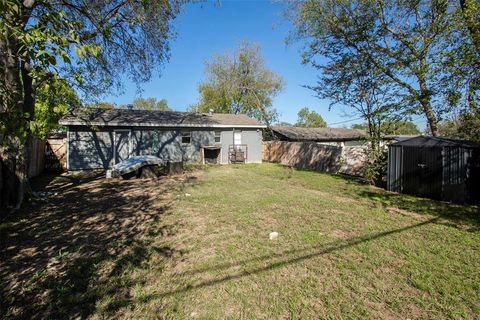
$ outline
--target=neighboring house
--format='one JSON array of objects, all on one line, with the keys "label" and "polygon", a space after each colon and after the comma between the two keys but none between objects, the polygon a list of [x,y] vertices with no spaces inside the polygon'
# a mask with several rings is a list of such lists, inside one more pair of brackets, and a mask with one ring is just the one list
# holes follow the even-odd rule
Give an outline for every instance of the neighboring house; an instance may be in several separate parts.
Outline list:
[{"label": "neighboring house", "polygon": [[388,158],[387,189],[392,191],[453,202],[480,201],[480,144],[468,141],[426,136],[418,136],[389,145]]},{"label": "neighboring house", "polygon": [[286,126],[272,126],[273,135],[275,139],[283,141],[298,142],[316,142],[322,144],[337,146],[341,147],[348,146],[360,146],[365,144],[366,140],[366,134],[363,130],[340,128],[310,128]]},{"label": "neighboring house", "polygon": [[288,165],[302,168],[360,176],[363,176],[363,169],[367,161],[366,152],[367,143],[366,134],[362,130],[338,128],[312,128],[281,126],[271,126],[274,140],[265,143],[264,150],[264,161],[277,162]]},{"label": "neighboring house", "polygon": [[183,161],[191,163],[220,163],[224,164],[234,162],[257,163],[262,161],[262,129],[266,127],[245,115],[183,112],[164,112],[141,110],[115,109],[82,109],[67,115],[61,119],[59,123],[67,127],[67,170],[80,170],[101,168],[105,169],[133,155],[155,155],[167,161]]}]

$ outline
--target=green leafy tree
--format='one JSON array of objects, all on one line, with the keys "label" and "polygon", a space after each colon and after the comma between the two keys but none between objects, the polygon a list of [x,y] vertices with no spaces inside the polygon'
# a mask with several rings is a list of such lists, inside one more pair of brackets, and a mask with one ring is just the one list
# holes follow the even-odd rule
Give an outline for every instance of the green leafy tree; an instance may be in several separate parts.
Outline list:
[{"label": "green leafy tree", "polygon": [[303,107],[305,108],[300,109],[297,114],[298,118],[296,124],[295,122],[295,126],[300,127],[311,127],[309,128],[318,127],[326,127],[327,125],[321,115],[314,111],[309,110],[307,107]]},{"label": "green leafy tree", "polygon": [[371,173],[379,178],[383,173],[375,174],[378,168],[382,170],[384,156],[379,148],[380,137],[385,128],[382,122],[391,123],[415,114],[423,115],[427,121],[428,129],[432,135],[438,135],[438,120],[463,108],[463,114],[476,114],[479,96],[480,80],[479,50],[475,51],[479,24],[478,0],[462,0],[458,3],[444,0],[429,1],[327,0],[307,0],[292,4],[290,13],[296,27],[295,37],[306,39],[308,43],[303,54],[304,63],[310,64],[321,71],[317,85],[311,87],[320,98],[331,99],[332,105],[339,104],[349,107],[366,120],[371,149],[368,158],[373,160]]},{"label": "green leafy tree", "polygon": [[452,118],[462,114],[467,117],[471,114],[475,114],[479,108],[480,96],[480,2],[477,0],[459,0],[459,6],[453,8],[452,12],[450,13],[452,30],[450,38],[442,44],[444,67],[445,72],[442,73],[439,78],[445,89],[446,101],[446,105],[452,109],[452,112],[443,118]]},{"label": "green leafy tree", "polygon": [[480,54],[480,2],[477,0],[460,0],[461,14],[462,12],[463,22],[466,27],[471,38],[473,44],[478,54]]},{"label": "green leafy tree", "polygon": [[471,140],[473,141],[480,142],[480,110],[477,109],[473,112],[465,113],[461,114],[460,119],[460,125],[456,137],[463,139]]},{"label": "green leafy tree", "polygon": [[279,126],[283,126],[292,127],[293,125],[291,123],[282,121],[275,124],[275,125]]},{"label": "green leafy tree", "polygon": [[452,16],[456,9],[455,4],[445,0],[427,1],[411,1],[345,0],[341,1],[327,0],[309,0],[293,4],[292,16],[296,25],[297,36],[307,39],[309,43],[304,54],[305,62],[311,64],[323,71],[331,68],[335,70],[344,68],[339,62],[339,57],[345,57],[349,54],[364,59],[370,66],[374,73],[382,76],[396,92],[396,99],[400,99],[403,112],[407,114],[421,114],[425,116],[431,135],[437,135],[438,118],[450,111],[445,102],[448,96],[448,85],[442,80],[450,75],[449,71],[445,66],[445,59],[450,52],[448,47],[449,39],[457,33],[452,23]]},{"label": "green leafy tree", "polygon": [[416,124],[410,121],[386,121],[382,123],[382,130],[384,134],[395,135],[418,135],[421,133]]},{"label": "green leafy tree", "polygon": [[84,97],[95,96],[121,86],[121,74],[127,74],[139,84],[151,78],[153,66],[160,67],[168,57],[168,39],[172,35],[170,25],[179,9],[180,0],[165,1],[89,0],[33,1],[4,0],[0,4],[0,39],[1,59],[0,68],[1,75],[0,88],[0,155],[8,172],[7,179],[1,179],[4,185],[2,189],[3,197],[7,203],[17,208],[22,203],[24,195],[28,190],[27,164],[30,153],[29,147],[32,134],[31,128],[36,116],[36,99],[44,82],[54,77],[66,80],[72,88]]},{"label": "green leafy tree", "polygon": [[227,54],[217,55],[210,61],[206,63],[205,71],[206,75],[206,80],[199,85],[200,101],[190,109],[199,112],[208,112],[211,108],[214,112],[225,113],[231,113],[235,114],[244,113],[264,123],[269,124],[276,120],[278,116],[276,111],[272,106],[272,100],[282,89],[284,85],[282,78],[266,67],[258,45],[246,43],[242,43],[233,54],[225,53]]},{"label": "green leafy tree", "polygon": [[[324,55],[330,60],[326,66],[311,62],[322,71],[315,86],[307,86],[316,92],[318,97],[330,101],[329,109],[337,105],[348,108],[349,115],[357,117],[359,116],[365,120],[365,128],[369,142],[366,151],[369,161],[364,170],[365,178],[373,184],[377,184],[382,181],[382,177],[384,173],[384,166],[385,154],[381,147],[382,137],[381,127],[383,122],[398,116],[400,103],[397,92],[388,79],[374,64],[370,63],[363,52],[348,50],[340,44],[336,46],[327,46],[322,49]],[[368,33],[370,26],[366,23],[358,33]],[[305,57],[306,61],[311,58]]]},{"label": "green leafy tree", "polygon": [[166,99],[157,100],[156,98],[138,98],[133,101],[133,107],[136,109],[152,110],[159,111],[172,111],[172,109],[168,107],[168,104]]},{"label": "green leafy tree", "polygon": [[41,86],[37,89],[35,103],[35,118],[30,124],[33,135],[38,137],[45,138],[51,133],[57,131],[61,128],[58,123],[61,117],[65,115],[70,108],[79,106],[81,103],[79,98],[76,93],[71,87],[65,79],[58,79],[52,77],[41,84]]},{"label": "green leafy tree", "polygon": [[87,108],[108,109],[112,109],[117,108],[117,105],[114,103],[107,102],[103,101],[97,101],[99,102],[85,103],[84,102],[84,107]]},{"label": "green leafy tree", "polygon": [[480,142],[480,110],[475,112],[463,112],[457,116],[440,122],[439,127],[439,135],[452,138],[456,138]]},{"label": "green leafy tree", "polygon": [[[380,131],[382,135],[417,135],[421,133],[416,124],[410,121],[398,120],[396,121],[392,120],[388,120],[382,122],[380,126]],[[351,126],[354,129],[368,130],[368,124],[364,123],[362,124],[355,124]]]}]

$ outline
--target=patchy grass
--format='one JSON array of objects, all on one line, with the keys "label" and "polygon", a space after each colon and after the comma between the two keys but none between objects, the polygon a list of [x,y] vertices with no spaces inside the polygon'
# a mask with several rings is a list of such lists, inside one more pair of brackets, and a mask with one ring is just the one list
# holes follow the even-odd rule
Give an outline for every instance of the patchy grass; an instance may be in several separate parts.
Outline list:
[{"label": "patchy grass", "polygon": [[[480,214],[478,206],[461,206],[390,193],[346,178],[321,173],[289,169],[278,165],[258,165],[209,167],[204,171],[191,171],[185,176],[157,181],[115,181],[96,178],[57,181],[46,188],[58,194],[26,210],[23,214],[2,224],[1,247],[0,277],[6,285],[1,293],[0,318],[61,318],[65,317],[102,318],[386,318],[476,319],[480,317]],[[272,241],[267,238],[272,230],[280,233],[279,237]]]}]

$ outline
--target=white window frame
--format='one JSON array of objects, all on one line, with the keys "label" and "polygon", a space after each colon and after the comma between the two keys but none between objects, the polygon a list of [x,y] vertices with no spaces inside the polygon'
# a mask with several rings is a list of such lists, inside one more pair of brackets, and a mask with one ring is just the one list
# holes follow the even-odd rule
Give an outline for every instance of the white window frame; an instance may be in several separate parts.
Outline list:
[{"label": "white window frame", "polygon": [[[217,143],[221,143],[221,131],[214,131],[214,142]],[[217,140],[218,137],[218,142]]]},{"label": "white window frame", "polygon": [[[192,139],[192,135],[191,133],[193,132],[189,131],[182,131],[181,134],[181,140],[182,138],[181,142],[184,146],[185,145],[191,144]],[[185,136],[185,138],[187,137],[189,138],[189,142],[184,142],[183,140]]]}]

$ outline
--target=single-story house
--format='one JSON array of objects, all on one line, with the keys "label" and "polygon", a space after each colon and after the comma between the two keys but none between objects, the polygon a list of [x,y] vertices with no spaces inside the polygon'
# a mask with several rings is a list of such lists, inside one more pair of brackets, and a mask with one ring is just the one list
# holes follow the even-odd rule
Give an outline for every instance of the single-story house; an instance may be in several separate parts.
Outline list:
[{"label": "single-story house", "polygon": [[173,162],[182,161],[189,163],[216,163],[225,164],[234,162],[257,163],[262,162],[262,130],[265,126],[243,114],[229,114],[182,112],[165,112],[142,110],[120,109],[99,109],[83,108],[71,112],[62,118],[59,123],[67,127],[67,170],[106,169],[119,162],[135,155],[155,155],[164,160]]},{"label": "single-story house", "polygon": [[287,126],[272,126],[271,128],[275,139],[280,141],[301,142],[316,142],[322,144],[337,146],[341,147],[348,146],[360,146],[365,144],[366,140],[366,133],[362,130],[357,129],[335,128],[311,128]]}]

